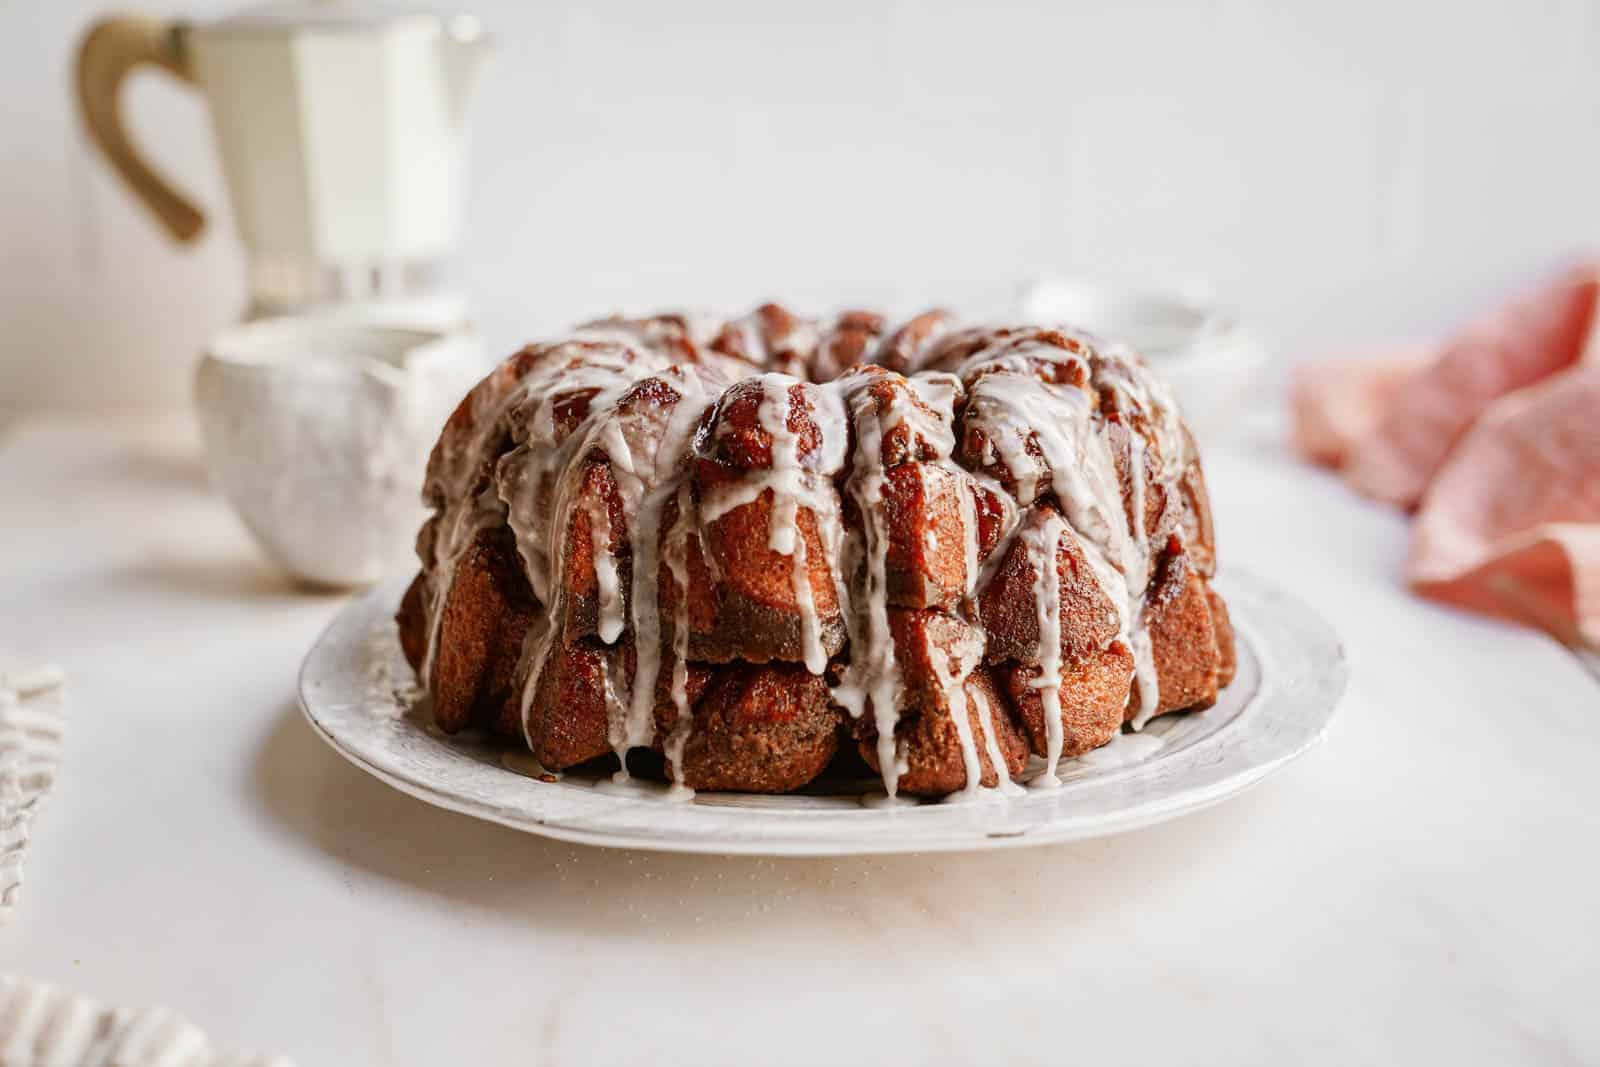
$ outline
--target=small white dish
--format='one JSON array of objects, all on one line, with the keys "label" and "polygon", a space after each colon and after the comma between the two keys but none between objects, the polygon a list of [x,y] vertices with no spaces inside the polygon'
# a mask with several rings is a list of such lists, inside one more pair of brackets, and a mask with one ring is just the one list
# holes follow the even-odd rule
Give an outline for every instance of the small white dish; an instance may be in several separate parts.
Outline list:
[{"label": "small white dish", "polygon": [[213,340],[196,373],[196,404],[211,478],[271,559],[300,580],[322,586],[355,586],[373,583],[404,566],[423,516],[419,493],[428,455],[449,412],[487,368],[483,347],[473,332],[406,327],[347,313],[267,319],[227,329]]},{"label": "small white dish", "polygon": [[540,835],[587,844],[684,852],[798,856],[977,850],[1065,841],[1122,832],[1207,807],[1248,787],[1302,753],[1323,735],[1346,683],[1346,666],[1340,643],[1325,622],[1300,601],[1255,578],[1231,572],[1220,581],[1239,636],[1239,673],[1215,707],[1203,712],[1168,716],[1066,766],[1060,788],[984,795],[972,800],[884,805],[881,785],[872,781],[830,783],[802,794],[771,796],[702,793],[687,802],[668,798],[666,786],[640,782],[619,787],[607,776],[569,774],[546,782],[518,772],[532,762],[478,736],[440,734],[416,701],[413,675],[400,652],[392,616],[404,584],[388,583],[349,604],[312,648],[301,670],[300,698],[307,720],[341,756],[398,789],[435,805]]}]

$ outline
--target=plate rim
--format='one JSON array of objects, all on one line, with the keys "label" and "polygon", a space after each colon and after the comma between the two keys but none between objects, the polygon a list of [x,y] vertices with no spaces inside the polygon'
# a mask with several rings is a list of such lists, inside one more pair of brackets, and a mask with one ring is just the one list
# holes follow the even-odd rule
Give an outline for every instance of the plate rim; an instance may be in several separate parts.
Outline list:
[{"label": "plate rim", "polygon": [[[1249,572],[1230,569],[1219,578],[1220,592],[1233,610],[1230,588],[1244,595],[1243,604],[1266,598],[1293,615],[1327,657],[1320,698],[1301,709],[1305,720],[1290,743],[1211,782],[1181,789],[1174,795],[1144,800],[1126,809],[1077,818],[1066,816],[1007,832],[951,830],[942,837],[879,838],[839,837],[797,834],[777,838],[662,835],[622,828],[604,829],[573,825],[546,814],[503,809],[456,794],[438,784],[382,766],[337,735],[313,710],[311,668],[333,643],[350,638],[343,632],[379,605],[390,614],[409,578],[385,581],[348,600],[319,634],[302,661],[297,678],[297,701],[303,718],[326,744],[351,764],[398,791],[436,807],[524,832],[573,844],[687,854],[787,857],[945,853],[1018,848],[1096,838],[1137,830],[1212,807],[1251,788],[1322,742],[1347,690],[1349,666],[1343,642],[1324,618],[1298,597]],[[1260,677],[1257,688],[1234,718],[1247,719],[1252,707],[1270,702],[1281,680],[1273,678],[1272,644],[1239,612],[1231,610],[1236,635],[1257,661]],[[1097,785],[1124,780],[1183,757],[1182,750],[1165,760],[1131,764],[1095,775]],[[1202,749],[1228,731],[1247,728],[1232,720],[1187,748]],[[545,784],[506,768],[505,774],[536,787]],[[901,809],[885,808],[876,813],[891,821],[901,815]],[[905,811],[926,810],[934,805],[920,805]],[[397,635],[390,651],[399,652]],[[1006,804],[1002,798],[981,803]],[[650,803],[677,803],[660,799]]]}]

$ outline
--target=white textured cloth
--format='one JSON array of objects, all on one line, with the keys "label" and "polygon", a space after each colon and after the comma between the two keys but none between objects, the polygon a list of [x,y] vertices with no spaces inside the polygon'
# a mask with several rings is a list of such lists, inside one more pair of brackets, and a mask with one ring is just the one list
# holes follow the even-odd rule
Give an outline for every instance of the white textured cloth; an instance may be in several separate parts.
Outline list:
[{"label": "white textured cloth", "polygon": [[0,925],[11,919],[19,896],[32,819],[54,783],[63,732],[63,704],[59,692],[64,677],[59,667],[45,666],[22,670],[0,672]]},{"label": "white textured cloth", "polygon": [[109,1008],[95,1001],[43,983],[12,977],[0,977],[0,1067],[294,1067],[287,1058],[219,1052],[195,1025],[169,1009],[153,1008],[137,1011]]}]

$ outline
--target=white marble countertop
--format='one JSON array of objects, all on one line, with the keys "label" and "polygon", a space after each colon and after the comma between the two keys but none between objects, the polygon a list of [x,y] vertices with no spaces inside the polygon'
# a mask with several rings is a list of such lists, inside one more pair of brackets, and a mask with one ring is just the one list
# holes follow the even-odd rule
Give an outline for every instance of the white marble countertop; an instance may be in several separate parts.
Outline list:
[{"label": "white marble countertop", "polygon": [[1398,589],[1405,523],[1260,442],[1208,450],[1224,567],[1241,566],[1296,589],[1331,620],[1347,642],[1353,678],[1341,715],[1323,746],[1262,786],[1207,812],[1109,840],[982,855],[774,861],[611,852],[548,842],[427,807],[362,774],[321,744],[295,709],[295,668],[341,600],[297,592],[271,573],[204,481],[188,428],[33,421],[0,438],[0,654],[66,666],[69,733],[57,788],[39,817],[17,920],[0,930],[0,970],[50,981],[120,1006],[170,1005],[227,1045],[288,1054],[301,1064],[999,1062],[1327,1062],[1577,1063],[1600,1060],[1600,687],[1546,637],[1419,602]]}]

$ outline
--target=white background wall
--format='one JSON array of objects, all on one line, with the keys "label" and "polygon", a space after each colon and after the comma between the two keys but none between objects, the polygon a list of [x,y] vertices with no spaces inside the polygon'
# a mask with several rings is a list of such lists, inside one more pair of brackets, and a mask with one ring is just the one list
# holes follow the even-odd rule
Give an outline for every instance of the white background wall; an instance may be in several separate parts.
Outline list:
[{"label": "white background wall", "polygon": [[[1273,2],[928,4],[879,0],[758,3],[747,0],[468,0],[501,44],[474,103],[472,169],[461,276],[495,348],[598,312],[676,304],[738,305],[772,295],[805,305],[998,301],[1022,278],[1046,270],[1139,281],[1202,280],[1237,302],[1286,357],[1351,343],[1437,331],[1496,292],[1597,241],[1600,218],[1600,5],[1573,0],[1548,3]],[[0,0],[0,413],[55,405],[103,409],[187,403],[189,370],[208,333],[237,315],[244,299],[243,269],[200,99],[156,75],[139,76],[127,103],[135,135],[219,217],[198,248],[173,248],[81,141],[68,94],[71,50],[98,4],[84,0]],[[236,6],[195,0],[154,10],[205,16]]]}]

